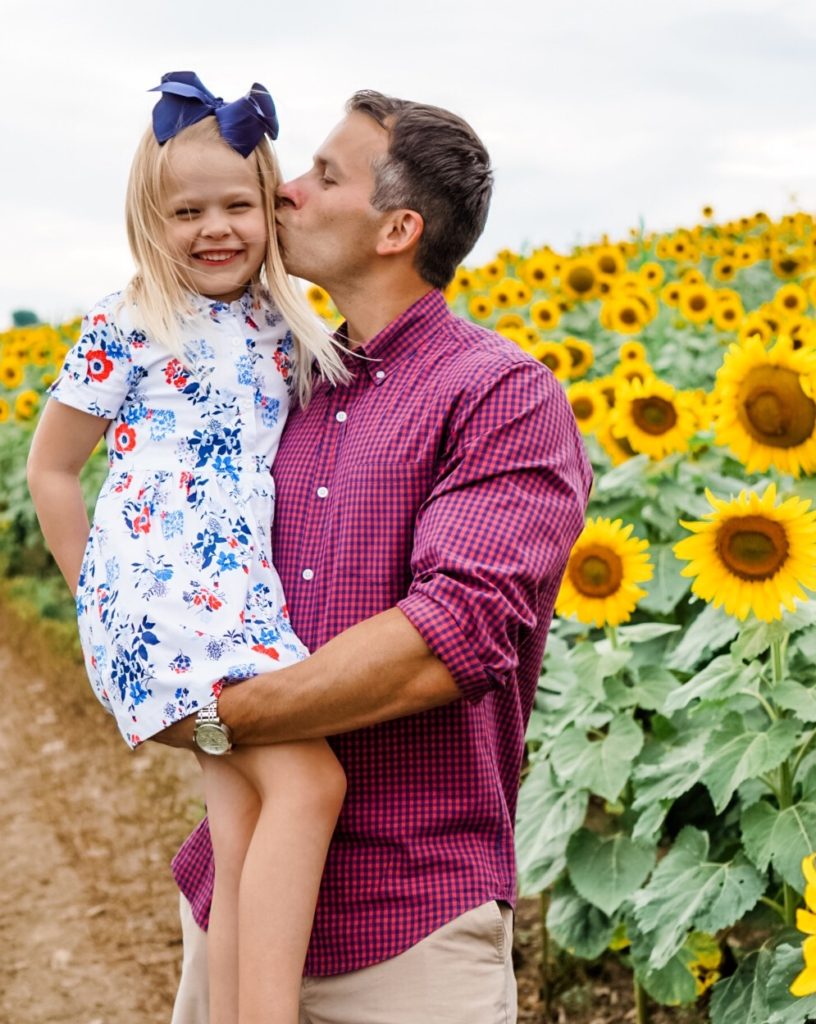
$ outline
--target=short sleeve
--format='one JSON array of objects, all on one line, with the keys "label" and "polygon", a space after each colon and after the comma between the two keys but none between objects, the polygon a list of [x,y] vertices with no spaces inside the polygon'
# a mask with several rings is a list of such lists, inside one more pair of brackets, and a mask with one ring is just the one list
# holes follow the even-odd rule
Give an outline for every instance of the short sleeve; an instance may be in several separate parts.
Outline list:
[{"label": "short sleeve", "polygon": [[50,396],[71,407],[105,419],[115,419],[126,397],[132,360],[130,344],[114,317],[110,297],[93,308],[83,320],[79,339],[68,352],[57,380],[48,388]]}]

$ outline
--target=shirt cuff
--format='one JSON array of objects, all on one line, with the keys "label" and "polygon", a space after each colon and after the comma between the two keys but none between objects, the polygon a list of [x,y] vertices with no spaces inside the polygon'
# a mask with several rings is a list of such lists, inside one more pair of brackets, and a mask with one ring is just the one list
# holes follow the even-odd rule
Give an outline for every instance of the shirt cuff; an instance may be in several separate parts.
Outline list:
[{"label": "shirt cuff", "polygon": [[491,676],[485,669],[460,625],[448,609],[426,594],[413,593],[398,602],[397,606],[420,634],[431,651],[443,662],[466,699],[473,704],[478,703],[495,685]]}]

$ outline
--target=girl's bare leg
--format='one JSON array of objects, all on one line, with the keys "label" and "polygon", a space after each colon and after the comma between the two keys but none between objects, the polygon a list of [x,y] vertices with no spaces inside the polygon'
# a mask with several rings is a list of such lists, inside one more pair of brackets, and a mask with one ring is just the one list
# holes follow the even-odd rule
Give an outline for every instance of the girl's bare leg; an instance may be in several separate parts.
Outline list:
[{"label": "girl's bare leg", "polygon": [[[210,952],[211,1024],[297,1024],[301,979],[325,857],[345,793],[345,775],[330,748],[323,739],[239,749],[224,758],[199,757],[203,764],[216,867]],[[237,1017],[233,984],[237,948]]]}]

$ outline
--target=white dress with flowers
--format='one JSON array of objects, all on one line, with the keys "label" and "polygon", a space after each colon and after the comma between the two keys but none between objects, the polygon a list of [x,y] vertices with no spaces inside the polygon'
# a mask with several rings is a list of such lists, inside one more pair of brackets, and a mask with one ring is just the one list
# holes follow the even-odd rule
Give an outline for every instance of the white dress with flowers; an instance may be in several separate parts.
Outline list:
[{"label": "white dress with flowers", "polygon": [[106,298],[85,318],[81,335],[49,393],[62,403],[111,421],[106,433],[110,471],[99,495],[79,580],[76,602],[87,671],[98,699],[113,716],[131,748],[210,702],[225,682],[242,679],[301,660],[308,653],[292,631],[279,578],[271,561],[270,529],[274,508],[272,465],[293,394],[292,338],[279,312],[271,304],[253,305],[249,292],[232,304],[196,298],[199,315],[185,326],[185,357],[182,362],[137,327],[119,292]]}]

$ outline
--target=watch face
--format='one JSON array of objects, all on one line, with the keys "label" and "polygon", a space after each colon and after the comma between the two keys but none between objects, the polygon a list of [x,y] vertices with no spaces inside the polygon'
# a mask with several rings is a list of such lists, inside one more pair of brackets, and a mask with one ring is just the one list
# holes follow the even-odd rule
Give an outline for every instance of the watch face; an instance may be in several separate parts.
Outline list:
[{"label": "watch face", "polygon": [[224,754],[230,749],[231,743],[222,726],[214,723],[198,723],[195,730],[195,741],[200,750],[208,754],[215,755]]}]

